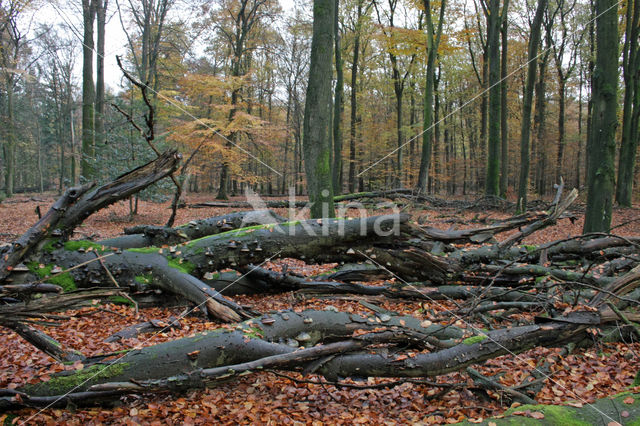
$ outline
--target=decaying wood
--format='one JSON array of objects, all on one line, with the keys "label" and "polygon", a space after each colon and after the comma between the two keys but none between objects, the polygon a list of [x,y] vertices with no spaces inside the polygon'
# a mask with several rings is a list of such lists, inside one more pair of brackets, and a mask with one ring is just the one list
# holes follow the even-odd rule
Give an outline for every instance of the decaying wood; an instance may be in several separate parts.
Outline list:
[{"label": "decaying wood", "polygon": [[134,338],[141,334],[156,331],[164,331],[170,329],[178,329],[182,328],[179,319],[172,316],[165,321],[157,320],[151,320],[130,326],[110,336],[104,340],[106,343],[115,342],[124,339]]},{"label": "decaying wood", "polygon": [[8,251],[0,254],[0,281],[6,279],[16,265],[32,250],[47,237],[56,236],[65,239],[71,236],[74,229],[93,213],[118,201],[126,198],[168,175],[177,168],[181,157],[176,151],[167,151],[155,160],[120,176],[111,182],[93,189],[93,183],[68,189],[65,193],[38,222],[14,243],[10,246]]},{"label": "decaying wood", "polygon": [[[583,338],[583,331],[589,326],[578,321],[551,321],[542,325],[523,326],[483,333],[473,341],[468,339],[448,348],[426,353],[419,352],[411,356],[402,355],[402,351],[412,347],[424,348],[426,337],[441,339],[460,339],[465,336],[458,328],[435,325],[422,326],[419,320],[405,316],[363,316],[330,311],[306,311],[301,313],[283,312],[268,315],[245,322],[232,329],[209,332],[129,352],[114,362],[84,367],[101,374],[90,374],[82,370],[54,375],[49,381],[25,386],[17,390],[30,398],[21,400],[35,405],[34,397],[63,395],[67,392],[105,392],[109,394],[164,390],[174,391],[202,387],[267,367],[272,368],[299,371],[303,370],[316,360],[324,358],[326,362],[314,364],[313,371],[332,380],[341,377],[433,377],[464,368],[507,353],[519,353],[536,346],[554,346]],[[16,406],[14,397],[3,397],[0,401],[4,406]],[[353,335],[355,330],[364,330],[361,338]],[[298,351],[299,345],[304,345],[310,349]],[[83,379],[74,380],[73,375]]]},{"label": "decaying wood", "polygon": [[[562,346],[584,339],[586,329],[617,321],[637,322],[637,315],[603,302],[635,302],[627,297],[640,283],[637,250],[640,239],[605,235],[574,238],[538,246],[517,246],[526,236],[558,221],[577,196],[575,191],[556,202],[550,212],[512,218],[475,229],[445,231],[417,226],[406,213],[362,218],[288,221],[268,210],[234,213],[196,221],[177,227],[138,226],[127,230],[125,235],[96,243],[67,241],[74,228],[93,212],[175,171],[180,157],[172,152],[97,189],[88,187],[78,196],[68,194],[5,254],[4,278],[14,281],[0,288],[1,293],[26,298],[32,291],[59,290],[34,275],[34,265],[51,266],[70,275],[77,287],[111,286],[116,282],[120,287],[74,292],[0,306],[0,321],[60,362],[82,359],[85,369],[55,375],[49,380],[0,393],[0,409],[27,406],[60,405],[62,400],[79,404],[100,402],[131,392],[179,391],[210,386],[265,368],[322,375],[333,383],[342,377],[431,377],[461,370],[504,354],[516,354],[538,346]],[[115,360],[95,363],[76,352],[65,349],[44,334],[26,325],[24,321],[53,319],[51,312],[124,292],[141,292],[155,290],[181,297],[216,320],[236,325],[128,352]],[[536,317],[536,324],[486,331],[437,324],[387,311],[374,303],[391,299],[456,301],[455,317],[483,319],[520,310],[546,312],[550,318]],[[327,297],[327,311],[281,311],[262,315],[228,298],[236,293],[292,292]],[[291,257],[310,263],[339,263],[337,270],[308,279],[287,271],[277,272],[264,268],[264,263],[278,257]],[[404,189],[339,196],[337,202],[399,197],[414,202],[439,202]],[[338,311],[330,305],[330,297],[357,296],[373,314],[367,317]],[[594,274],[573,259],[617,259],[624,252],[626,261],[610,268],[610,276]],[[135,336],[142,331],[170,327],[173,320],[166,323],[150,322],[134,325],[112,336],[110,340]],[[513,398],[530,403],[521,391],[497,386],[497,382],[468,370],[480,386],[505,392]],[[590,297],[590,308],[560,316],[552,304],[569,299],[586,304]],[[33,263],[19,273],[12,268],[27,255]],[[515,234],[497,243],[496,235],[518,228]],[[388,281],[374,285],[359,284],[373,277]],[[444,312],[437,320],[445,323],[453,313]],[[47,240],[47,250],[34,251]],[[563,285],[576,291],[557,291]]]}]

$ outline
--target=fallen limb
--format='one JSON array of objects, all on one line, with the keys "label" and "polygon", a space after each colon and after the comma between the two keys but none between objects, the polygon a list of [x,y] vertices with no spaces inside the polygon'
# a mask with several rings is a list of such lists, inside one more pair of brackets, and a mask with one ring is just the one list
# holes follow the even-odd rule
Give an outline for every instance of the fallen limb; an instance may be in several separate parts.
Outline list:
[{"label": "fallen limb", "polygon": [[245,227],[286,222],[286,219],[269,210],[259,210],[257,211],[244,211],[198,220],[194,220],[184,225],[173,228],[163,226],[139,225],[125,229],[125,236],[118,237],[101,241],[105,246],[123,248],[135,248],[152,246],[173,245],[184,243],[188,241]]},{"label": "fallen limb", "polygon": [[163,331],[169,329],[177,329],[182,328],[179,320],[175,317],[171,317],[166,320],[168,321],[152,320],[147,321],[127,327],[103,340],[108,343],[115,342],[125,339],[134,338],[141,334],[160,330]]},{"label": "fallen limb", "polygon": [[[78,371],[55,374],[49,381],[23,387],[17,390],[30,397],[62,395],[66,392],[138,392],[142,390],[182,390],[202,386],[245,373],[266,368],[297,370],[307,367],[331,380],[340,377],[433,377],[464,368],[507,353],[518,353],[537,346],[553,346],[580,339],[588,325],[567,321],[556,322],[491,331],[463,341],[452,347],[434,352],[414,352],[410,357],[394,346],[425,347],[421,341],[427,337],[461,339],[462,333],[454,327],[431,325],[423,327],[416,318],[404,316],[362,316],[330,311],[306,311],[302,313],[286,312],[264,316],[227,329],[213,331],[129,352],[120,359],[107,364],[96,364]],[[4,397],[4,404],[16,404],[12,397]],[[361,337],[353,333],[358,330],[364,331]],[[308,349],[296,350],[303,343]]]}]

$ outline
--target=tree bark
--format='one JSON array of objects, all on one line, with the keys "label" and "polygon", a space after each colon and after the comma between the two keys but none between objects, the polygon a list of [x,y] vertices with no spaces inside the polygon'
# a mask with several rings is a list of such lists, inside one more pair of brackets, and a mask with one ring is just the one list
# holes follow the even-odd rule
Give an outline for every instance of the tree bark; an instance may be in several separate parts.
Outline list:
[{"label": "tree bark", "polygon": [[536,58],[540,42],[542,21],[545,8],[547,4],[547,0],[538,0],[535,15],[531,27],[531,33],[528,46],[528,61],[526,81],[523,96],[523,106],[521,124],[520,157],[520,168],[517,205],[516,209],[518,213],[526,210],[529,181],[530,159],[530,127],[533,95],[536,78],[537,64]]},{"label": "tree bark", "polygon": [[618,166],[618,174],[616,190],[616,200],[621,206],[631,207],[633,199],[633,187],[637,152],[640,117],[640,54],[638,50],[638,39],[640,35],[640,1],[635,0],[627,5],[625,40],[623,51],[623,62],[622,67],[625,87],[622,122],[622,132]]},{"label": "tree bark", "polygon": [[596,36],[597,40],[595,69],[593,79],[593,109],[591,134],[592,142],[588,152],[589,172],[587,199],[587,207],[583,232],[609,231],[612,217],[612,203],[614,194],[615,172],[614,160],[615,156],[615,138],[617,122],[618,35],[617,26],[617,4],[611,0],[596,0],[596,7],[597,21],[596,26]]},{"label": "tree bark", "polygon": [[424,0],[425,15],[427,24],[427,65],[425,85],[424,104],[424,114],[422,144],[422,149],[418,181],[416,188],[418,192],[426,192],[428,185],[428,179],[431,161],[433,146],[433,137],[434,95],[436,66],[435,62],[442,32],[446,4],[446,0],[441,1],[437,30],[434,30],[431,14],[431,7],[430,0]]},{"label": "tree bark", "polygon": [[95,124],[94,120],[95,108],[95,88],[93,78],[94,23],[96,10],[96,0],[82,0],[83,20],[84,35],[83,36],[83,67],[82,90],[83,105],[82,110],[82,151],[81,172],[85,179],[89,180],[93,179],[95,172]]},{"label": "tree bark", "polygon": [[508,74],[507,70],[508,60],[508,15],[507,13],[509,0],[505,0],[503,6],[501,20],[501,26],[500,30],[501,36],[501,82],[500,86],[501,90],[501,108],[500,112],[501,140],[500,181],[499,186],[500,190],[499,195],[505,199],[507,195],[508,185],[508,167],[509,147],[508,124],[508,89],[507,78]]},{"label": "tree bark", "polygon": [[500,171],[501,140],[500,133],[501,88],[500,79],[500,44],[499,40],[500,26],[500,0],[487,0],[487,44],[489,64],[489,98],[488,151],[486,169],[485,194],[498,196],[500,193],[499,189]]},{"label": "tree bark", "polygon": [[341,39],[339,25],[339,0],[335,0],[334,27],[334,37],[335,45],[334,47],[335,57],[336,79],[334,105],[333,132],[333,151],[332,180],[333,190],[334,194],[342,194],[342,151],[343,147],[342,132],[342,115],[344,108],[344,75],[342,55]]},{"label": "tree bark", "polygon": [[335,18],[335,0],[318,0],[314,2],[313,15],[313,33],[311,46],[310,69],[304,115],[303,143],[304,159],[307,182],[307,189],[311,203],[311,218],[327,218],[336,216],[333,201],[333,187],[331,179],[331,145],[329,135],[331,85],[331,70],[333,47],[333,38]]},{"label": "tree bark", "polygon": [[[538,325],[523,326],[486,332],[448,348],[402,357],[402,352],[389,356],[385,351],[395,346],[426,347],[425,339],[434,341],[463,338],[462,331],[455,327],[435,325],[423,326],[416,318],[391,315],[377,315],[366,317],[331,311],[305,311],[301,313],[282,312],[247,321],[230,330],[214,331],[128,352],[115,362],[88,366],[81,370],[53,375],[49,381],[28,385],[17,390],[25,395],[19,400],[8,397],[0,398],[4,409],[20,403],[38,405],[39,397],[60,395],[71,392],[65,399],[75,401],[85,392],[97,392],[99,396],[112,396],[111,392],[123,393],[164,390],[176,391],[211,386],[234,377],[267,368],[291,370],[309,369],[332,380],[342,377],[431,377],[441,375],[509,353],[517,354],[537,346],[556,346],[579,340],[584,336],[584,330],[593,324],[582,323],[579,314],[575,323],[571,317]],[[364,334],[353,338],[353,330],[363,330]],[[308,349],[296,350],[303,343]],[[327,356],[322,364],[313,363]]]},{"label": "tree bark", "polygon": [[95,145],[99,147],[103,146],[106,142],[106,137],[104,124],[105,104],[104,58],[105,54],[105,38],[106,16],[108,4],[108,0],[96,0],[97,32],[97,49],[96,53],[97,59],[97,73],[96,86],[95,109]]}]

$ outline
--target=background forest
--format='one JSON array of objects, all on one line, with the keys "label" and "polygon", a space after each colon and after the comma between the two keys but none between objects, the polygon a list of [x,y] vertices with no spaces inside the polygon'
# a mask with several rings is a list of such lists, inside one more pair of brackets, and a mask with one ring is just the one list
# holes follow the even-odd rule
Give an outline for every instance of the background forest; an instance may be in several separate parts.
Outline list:
[{"label": "background forest", "polygon": [[[123,65],[137,80],[147,83],[155,114],[151,119],[156,145],[177,147],[187,158],[198,149],[186,172],[186,190],[216,192],[219,198],[240,193],[246,184],[264,194],[286,194],[291,187],[304,194],[303,123],[312,30],[312,4],[303,2],[281,4],[272,0],[224,0],[197,3],[172,0],[53,2],[20,0],[1,0],[0,17],[2,87],[0,91],[2,157],[0,183],[6,197],[18,192],[58,190],[87,179],[107,180],[155,156],[128,118],[146,128],[143,116],[147,111],[139,91],[114,65],[105,67],[105,49],[113,52],[108,29],[127,42]],[[334,193],[408,187],[440,194],[462,195],[483,193],[516,197],[537,197],[551,194],[562,176],[571,187],[585,187],[587,168],[587,143],[592,116],[591,99],[596,53],[596,7],[592,0],[506,1],[465,1],[345,0],[338,5],[332,86],[331,147]],[[638,134],[638,6],[624,0],[616,6],[620,59],[617,135],[618,203],[631,205]],[[154,190],[145,196],[162,197],[162,191]]]}]

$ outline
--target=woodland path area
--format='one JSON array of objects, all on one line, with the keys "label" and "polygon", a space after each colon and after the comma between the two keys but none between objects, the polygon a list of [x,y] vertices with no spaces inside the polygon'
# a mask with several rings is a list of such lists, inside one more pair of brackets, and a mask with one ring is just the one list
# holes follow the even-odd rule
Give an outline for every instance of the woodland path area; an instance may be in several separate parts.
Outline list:
[{"label": "woodland path area", "polygon": [[[241,423],[264,424],[337,424],[452,423],[467,420],[473,423],[501,414],[510,407],[521,417],[539,418],[539,412],[528,408],[519,411],[511,393],[488,389],[472,379],[474,370],[506,387],[516,387],[534,372],[534,367],[548,363],[550,380],[541,379],[534,399],[541,404],[571,403],[579,406],[628,390],[638,372],[640,344],[635,341],[605,343],[599,340],[588,348],[573,348],[569,355],[564,348],[534,348],[516,356],[506,355],[491,359],[474,368],[426,379],[400,379],[402,384],[390,385],[398,379],[372,378],[363,381],[346,379],[335,386],[319,376],[285,372],[259,372],[202,390],[192,390],[179,394],[136,393],[121,396],[117,406],[75,407],[71,404],[61,408],[13,410],[0,415],[0,419],[21,422],[54,424],[131,423],[172,424]],[[159,330],[184,312],[184,306],[136,309],[126,304],[96,302],[88,306],[58,313],[66,317],[55,327],[40,328],[65,347],[77,349],[89,356],[148,346],[194,335],[199,332],[230,326],[207,320],[200,314],[188,315],[180,320],[180,326],[108,342],[104,340],[131,325],[151,321]],[[49,380],[55,372],[80,369],[84,366],[80,360],[66,365],[56,362],[7,329],[0,327],[0,388],[13,389]],[[262,313],[289,310],[296,312],[331,309],[368,316],[372,314],[371,305],[358,296],[339,295],[326,299],[303,293],[286,292],[281,294],[232,296],[233,301]],[[140,213],[132,222],[128,217],[128,202],[121,201],[92,215],[78,228],[74,238],[92,237],[98,240],[119,236],[125,227],[144,224],[162,225],[169,213],[169,203],[148,203],[141,200]],[[421,224],[444,230],[485,227],[492,221],[511,217],[508,212],[421,208],[414,205],[404,211]],[[37,221],[36,205],[44,212],[56,199],[52,196],[16,196],[0,204],[0,242],[10,243]],[[386,300],[376,304],[378,308],[432,323],[442,321],[444,312],[458,309],[453,301],[398,301]],[[526,238],[523,244],[536,245],[582,234],[582,216],[577,212],[575,220],[564,219]],[[338,264],[307,265],[301,260],[285,258],[265,263],[263,268],[314,277],[334,270]],[[615,234],[626,237],[637,236],[639,209],[615,209],[612,226],[628,223],[614,230]],[[183,208],[178,211],[176,224],[231,213],[241,208]],[[498,322],[515,325],[533,320],[534,312],[512,314]],[[211,200],[211,195],[190,195],[186,204],[194,204]],[[498,235],[498,241],[507,238],[515,230]],[[370,213],[380,215],[391,212],[381,208]],[[285,217],[288,209],[272,209]],[[366,281],[369,285],[379,285],[383,280]],[[465,329],[464,321],[456,321],[455,326]],[[580,209],[579,201],[572,207]]]}]

